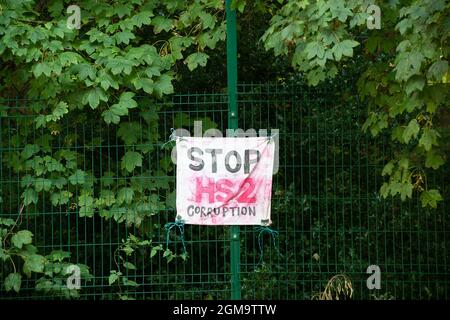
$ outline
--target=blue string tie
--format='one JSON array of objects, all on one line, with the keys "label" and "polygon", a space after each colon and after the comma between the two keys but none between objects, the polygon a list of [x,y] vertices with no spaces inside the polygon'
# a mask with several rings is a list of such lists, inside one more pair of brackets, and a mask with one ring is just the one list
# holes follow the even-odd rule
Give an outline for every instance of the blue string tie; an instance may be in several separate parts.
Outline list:
[{"label": "blue string tie", "polygon": [[184,237],[184,222],[181,220],[177,220],[174,222],[170,222],[165,225],[166,235],[166,245],[167,249],[169,247],[170,239],[170,234],[172,229],[175,228],[175,232],[177,227],[180,232],[180,239],[182,243],[183,247],[183,254],[187,253],[186,245]]},{"label": "blue string tie", "polygon": [[263,238],[264,234],[268,234],[273,243],[273,245],[276,251],[280,254],[278,249],[276,245],[276,240],[279,236],[279,232],[275,230],[274,230],[268,226],[259,226],[255,228],[255,231],[258,232],[258,242],[260,254],[260,259],[258,265],[258,266],[262,264],[263,262],[264,249]]}]

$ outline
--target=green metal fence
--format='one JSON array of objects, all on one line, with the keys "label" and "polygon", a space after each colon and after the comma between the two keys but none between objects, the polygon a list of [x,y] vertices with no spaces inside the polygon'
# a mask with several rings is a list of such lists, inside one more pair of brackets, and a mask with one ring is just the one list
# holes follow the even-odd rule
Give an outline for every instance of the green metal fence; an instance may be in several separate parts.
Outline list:
[{"label": "green metal fence", "polygon": [[[386,159],[393,152],[387,139],[373,140],[361,132],[361,124],[365,116],[365,106],[351,93],[353,88],[341,81],[311,89],[298,83],[282,84],[238,84],[239,129],[279,129],[280,168],[273,181],[272,210],[273,228],[280,233],[274,244],[267,235],[263,237],[263,253],[259,250],[258,235],[252,227],[240,227],[240,286],[242,299],[310,299],[324,288],[331,276],[344,273],[351,279],[355,298],[437,299],[449,297],[449,173],[428,178],[443,189],[444,200],[436,210],[422,209],[417,198],[405,202],[380,198],[378,191],[382,179],[380,173]],[[157,207],[139,226],[126,224],[134,219],[132,212],[121,222],[103,217],[97,210],[92,217],[80,217],[80,207],[67,205],[52,206],[51,194],[42,191],[38,202],[23,207],[20,227],[33,231],[35,244],[43,255],[58,249],[71,252],[71,263],[83,263],[90,268],[93,279],[82,283],[81,299],[97,299],[118,298],[118,293],[134,299],[226,299],[231,297],[230,227],[185,226],[188,259],[176,258],[168,263],[161,252],[152,257],[147,248],[126,258],[137,270],[122,270],[138,287],[119,287],[108,283],[111,270],[116,270],[115,251],[132,233],[166,247],[166,235],[163,226],[176,217],[173,206],[166,200],[166,205]],[[24,173],[17,173],[11,164],[27,144],[40,144],[51,156],[63,149],[74,150],[81,155],[77,160],[77,168],[92,174],[95,194],[108,189],[99,179],[109,172],[113,184],[120,184],[120,160],[126,148],[147,146],[152,150],[144,154],[140,182],[147,187],[158,186],[148,191],[161,199],[170,197],[174,187],[173,169],[166,170],[171,149],[167,143],[172,128],[181,127],[192,129],[194,119],[203,121],[204,129],[215,126],[224,131],[228,125],[228,99],[225,93],[174,94],[168,102],[141,99],[142,110],[158,110],[150,114],[158,125],[154,125],[145,114],[133,113],[128,118],[146,128],[140,135],[155,135],[154,143],[142,143],[146,137],[127,145],[120,138],[116,126],[108,126],[96,116],[64,119],[64,124],[51,130],[37,129],[33,123],[34,115],[22,110],[32,110],[33,101],[22,99],[6,100],[1,103],[9,106],[8,115],[0,118],[0,188],[1,192],[0,215],[16,219],[21,209]],[[0,298],[49,298],[46,293],[35,289],[36,276],[24,280],[20,294],[8,293],[0,286]],[[381,270],[381,290],[369,290],[366,285],[368,265],[378,265]],[[181,253],[181,243],[173,233],[169,245],[174,252]],[[9,271],[3,264],[0,270],[0,279]],[[17,128],[27,128],[28,132],[18,132]],[[145,176],[147,169],[154,174]]]}]

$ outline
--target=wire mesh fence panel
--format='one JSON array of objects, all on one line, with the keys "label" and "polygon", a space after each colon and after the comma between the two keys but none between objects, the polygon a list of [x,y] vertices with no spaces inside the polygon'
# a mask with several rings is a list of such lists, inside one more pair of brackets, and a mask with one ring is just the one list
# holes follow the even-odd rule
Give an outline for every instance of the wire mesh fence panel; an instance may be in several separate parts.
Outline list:
[{"label": "wire mesh fence panel", "polygon": [[[275,128],[279,130],[279,172],[273,177],[272,208],[274,227],[279,233],[278,239],[260,235],[251,228],[246,228],[242,246],[242,289],[244,298],[307,299],[317,298],[327,285],[335,292],[340,282],[329,281],[345,275],[351,279],[354,298],[391,299],[415,299],[446,298],[449,282],[448,253],[448,193],[447,176],[429,177],[445,190],[445,202],[436,210],[423,210],[417,198],[404,202],[381,198],[378,191],[382,181],[381,172],[388,157],[394,152],[385,137],[375,142],[360,130],[365,116],[365,107],[357,98],[344,101],[342,97],[351,94],[351,86],[330,83],[318,89],[310,89],[296,85],[265,85],[241,84],[240,92],[241,127],[259,129]],[[372,265],[380,266],[381,274],[381,290],[369,290],[367,286],[367,268]]]},{"label": "wire mesh fence panel", "polygon": [[[170,159],[174,142],[169,142],[172,128],[184,128],[194,134],[194,121],[201,121],[203,131],[214,127],[225,133],[228,118],[226,93],[190,93],[173,95],[169,101],[156,101],[143,97],[139,99],[139,109],[122,118],[120,125],[107,125],[95,111],[68,114],[60,123],[45,129],[37,125],[33,105],[40,102],[23,99],[3,100],[2,105],[8,106],[8,113],[0,118],[0,212],[2,218],[13,218],[18,229],[29,229],[33,234],[33,243],[39,253],[55,263],[48,268],[23,279],[19,295],[0,286],[0,298],[67,298],[65,278],[54,279],[62,263],[86,265],[92,277],[84,279],[76,295],[83,299],[133,298],[138,299],[225,299],[230,297],[231,288],[229,227],[184,226],[187,255],[183,255],[178,229],[171,229],[168,237],[164,225],[175,219],[175,166]],[[354,299],[370,298],[425,299],[448,298],[449,275],[448,175],[430,176],[429,180],[442,188],[444,200],[436,210],[423,209],[416,198],[404,202],[380,197],[378,191],[382,182],[381,171],[388,156],[395,151],[384,137],[375,142],[360,131],[365,111],[364,103],[352,98],[351,89],[339,84],[312,89],[299,84],[240,84],[238,88],[239,126],[242,130],[279,129],[279,170],[273,177],[272,200],[272,227],[279,232],[278,237],[262,234],[251,227],[241,227],[241,289],[243,299],[312,299],[322,292],[333,276],[344,274],[350,278]],[[369,290],[366,285],[367,267],[375,264],[381,268],[381,290]],[[14,267],[1,260],[0,279],[4,279]]]}]

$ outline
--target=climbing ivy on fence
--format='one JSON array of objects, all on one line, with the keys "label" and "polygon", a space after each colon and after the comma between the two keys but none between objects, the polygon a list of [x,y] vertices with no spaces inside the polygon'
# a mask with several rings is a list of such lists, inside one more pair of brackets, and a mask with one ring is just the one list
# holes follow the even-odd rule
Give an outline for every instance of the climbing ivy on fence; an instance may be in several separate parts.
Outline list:
[{"label": "climbing ivy on fence", "polygon": [[[59,209],[89,219],[97,215],[106,220],[112,219],[129,227],[140,227],[143,220],[162,211],[173,198],[169,181],[163,178],[173,169],[170,160],[158,146],[162,139],[157,130],[159,122],[158,108],[152,101],[173,93],[173,83],[180,79],[179,69],[193,70],[206,65],[209,57],[208,52],[225,39],[225,18],[223,1],[155,1],[151,0],[79,1],[81,22],[80,29],[70,29],[67,25],[69,1],[1,0],[0,5],[0,97],[0,117],[14,118],[14,135],[4,128],[1,142],[4,152],[2,159],[4,165],[20,177],[20,210],[37,207],[44,201]],[[24,259],[23,273],[29,277],[30,272],[43,273],[47,278],[36,282],[36,289],[51,290],[58,276],[55,272],[46,272],[46,263],[62,263],[69,255],[55,261],[52,255],[46,257],[39,255],[31,243],[32,233],[24,229],[7,238],[8,229],[2,229],[1,262],[7,263],[13,255]],[[123,148],[117,160],[119,167],[104,154],[99,159],[103,164],[96,163],[88,169],[82,165],[85,156],[76,146],[99,146],[107,133],[115,134]],[[6,290],[19,291],[22,276],[16,269],[7,276],[4,283]],[[87,124],[95,128],[89,141],[80,135],[80,127]],[[160,170],[152,170],[144,159],[154,159],[161,153]],[[17,97],[25,98],[32,103],[20,107],[8,102]],[[119,278],[120,270],[114,270],[109,282],[114,285],[114,273]],[[134,245],[150,244],[142,240],[133,240]],[[166,251],[165,257],[172,260],[176,255]],[[121,276],[121,283],[130,285],[131,281]],[[160,247],[155,245],[152,250],[152,256],[158,252]],[[1,220],[5,227],[10,226],[11,220]],[[98,167],[109,168],[99,175]],[[119,252],[128,247],[120,245]],[[139,95],[148,97],[140,100]]]},{"label": "climbing ivy on fence", "polygon": [[[276,56],[288,56],[294,69],[302,74],[312,87],[326,79],[333,78],[340,72],[345,72],[355,60],[363,61],[358,86],[359,97],[368,103],[369,113],[362,129],[373,136],[388,135],[398,150],[392,159],[388,159],[382,175],[389,179],[381,185],[380,192],[383,197],[400,196],[402,200],[412,197],[413,191],[420,195],[422,206],[436,208],[438,202],[443,200],[440,190],[426,179],[428,170],[441,170],[450,147],[448,143],[450,114],[448,61],[449,49],[449,24],[450,4],[443,0],[379,1],[361,1],[347,0],[329,1],[282,0],[269,2],[276,8],[270,23],[262,39],[267,50],[272,50]],[[377,5],[381,13],[381,29],[368,30],[367,19],[376,19],[367,12],[368,5]],[[251,7],[249,1],[237,0],[234,5],[241,10]],[[260,1],[255,1],[257,9]]]}]

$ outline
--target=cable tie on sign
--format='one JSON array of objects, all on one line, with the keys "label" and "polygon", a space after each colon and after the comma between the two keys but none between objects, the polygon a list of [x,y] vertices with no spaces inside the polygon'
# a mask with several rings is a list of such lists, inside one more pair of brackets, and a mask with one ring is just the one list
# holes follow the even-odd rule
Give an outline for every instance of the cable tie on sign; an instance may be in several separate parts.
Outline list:
[{"label": "cable tie on sign", "polygon": [[186,254],[187,252],[184,236],[184,224],[183,220],[178,220],[178,219],[174,222],[170,222],[165,225],[166,235],[166,248],[168,249],[170,241],[170,235],[171,231],[173,228],[177,228],[180,232],[180,239],[182,243],[183,247],[183,254]]},{"label": "cable tie on sign", "polygon": [[173,128],[171,128],[171,133],[169,137],[169,140],[162,145],[161,147],[162,149],[168,144],[172,142],[176,141],[177,138],[175,129]]},{"label": "cable tie on sign", "polygon": [[255,228],[255,231],[258,232],[258,242],[260,254],[260,259],[258,265],[258,266],[262,264],[263,260],[264,250],[263,237],[265,233],[267,233],[271,239],[273,243],[275,250],[280,254],[278,249],[276,245],[276,240],[279,236],[279,232],[275,230],[274,230],[268,226],[259,226]]},{"label": "cable tie on sign", "polygon": [[280,134],[278,133],[280,132],[276,132],[276,133],[272,135],[268,135],[267,138],[267,142],[269,143],[273,141],[274,137],[275,137]]}]

